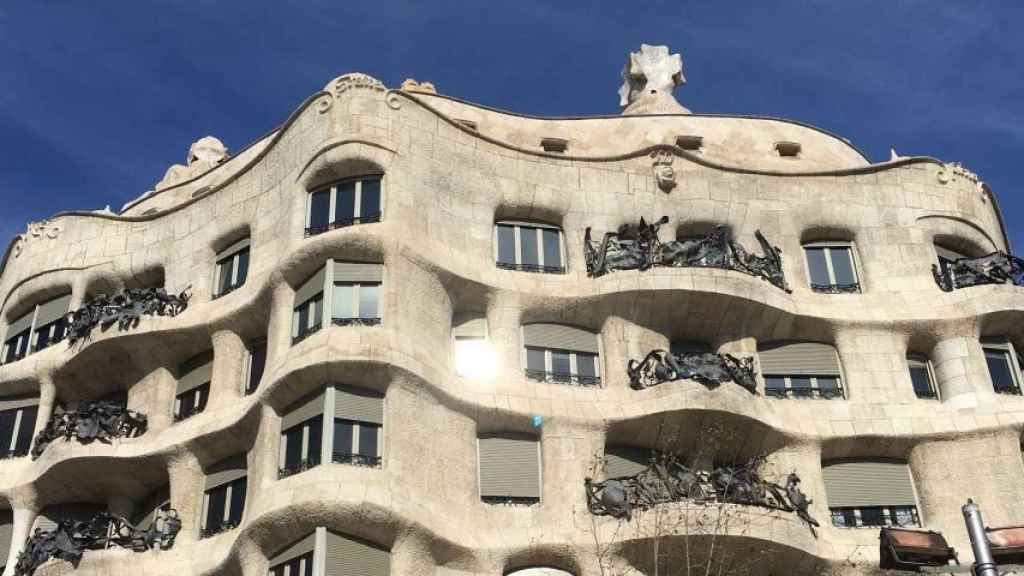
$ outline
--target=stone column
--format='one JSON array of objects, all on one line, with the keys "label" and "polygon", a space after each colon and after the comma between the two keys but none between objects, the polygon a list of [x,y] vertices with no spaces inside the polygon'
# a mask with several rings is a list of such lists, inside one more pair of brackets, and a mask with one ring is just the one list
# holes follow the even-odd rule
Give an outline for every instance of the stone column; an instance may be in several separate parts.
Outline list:
[{"label": "stone column", "polygon": [[953,337],[940,341],[932,350],[931,359],[942,403],[958,408],[968,408],[978,406],[977,394],[992,391],[982,351],[975,337]]},{"label": "stone column", "polygon": [[14,576],[14,569],[19,555],[24,549],[26,541],[30,535],[30,529],[39,511],[30,508],[16,507],[12,506],[13,520],[13,528],[11,536],[11,546],[6,561],[6,567],[1,576]]},{"label": "stone column", "polygon": [[57,399],[57,389],[50,374],[45,373],[40,376],[40,392],[39,403],[35,426],[33,432],[33,442],[35,437],[46,425],[53,413]]},{"label": "stone column", "polygon": [[912,449],[908,461],[917,494],[922,524],[929,529],[941,531],[952,546],[959,551],[961,564],[969,562],[971,546],[967,535],[961,509],[970,497],[980,506],[987,526],[997,527],[1024,524],[1024,509],[1019,505],[1024,499],[1024,463],[1021,458],[1018,434],[1012,430],[1002,430],[994,432],[947,440],[924,441]]},{"label": "stone column", "polygon": [[274,277],[277,283],[273,286],[271,298],[271,306],[267,331],[267,354],[265,374],[270,374],[272,367],[281,363],[291,345],[292,316],[294,301],[294,290],[280,278]]},{"label": "stone column", "polygon": [[195,456],[190,454],[182,454],[172,459],[168,464],[168,471],[171,506],[177,511],[182,522],[182,528],[176,539],[176,547],[180,545],[189,546],[198,539],[201,522],[205,476],[199,463]]},{"label": "stone column", "polygon": [[487,310],[488,333],[488,341],[493,350],[496,363],[495,375],[497,380],[518,381],[522,379],[521,341],[521,312],[519,295],[507,292],[500,292],[495,295]]},{"label": "stone column", "polygon": [[209,404],[214,407],[223,407],[242,396],[242,388],[244,384],[244,368],[247,351],[245,344],[236,332],[228,330],[217,330],[212,337],[214,356]]}]

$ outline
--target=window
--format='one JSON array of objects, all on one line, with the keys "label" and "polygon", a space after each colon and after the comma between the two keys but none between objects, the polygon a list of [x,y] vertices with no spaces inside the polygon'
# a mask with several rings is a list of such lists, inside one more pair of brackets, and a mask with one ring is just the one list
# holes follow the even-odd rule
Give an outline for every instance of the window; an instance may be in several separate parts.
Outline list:
[{"label": "window", "polygon": [[292,338],[293,344],[302,340],[322,327],[323,315],[323,297],[324,283],[326,276],[324,267],[308,280],[296,291],[293,315]]},{"label": "window", "polygon": [[951,269],[954,263],[958,260],[968,258],[967,256],[962,253],[941,246],[937,244],[934,246],[936,253],[940,274],[945,278],[951,278],[952,274]]},{"label": "window", "polygon": [[69,293],[35,306],[28,312],[17,318],[9,324],[4,342],[1,358],[6,363],[20,360],[29,354],[46,348],[64,339],[67,329],[66,318],[71,300],[71,294]]},{"label": "window", "polygon": [[307,237],[338,228],[363,223],[380,222],[381,215],[382,175],[370,175],[342,181],[314,191],[309,196],[307,218],[305,233]]},{"label": "window", "polygon": [[522,357],[526,377],[533,380],[548,382],[586,386],[600,385],[599,350],[598,335],[575,327],[556,324],[535,323],[522,326],[524,346]]},{"label": "window", "polygon": [[483,502],[489,504],[518,505],[531,505],[539,502],[541,494],[541,459],[540,444],[535,437],[523,434],[507,433],[482,435],[478,439],[478,471],[480,495]]},{"label": "window", "polygon": [[[282,549],[269,559],[269,576],[316,576],[329,575],[390,576],[390,552],[386,549],[354,537],[336,533],[321,526],[317,528],[311,533]],[[324,564],[318,572],[314,572],[314,556],[319,556]]]},{"label": "window", "polygon": [[1014,346],[1010,341],[1000,338],[987,339],[982,342],[982,346],[989,372],[995,392],[1005,394],[1021,395],[1021,372]]},{"label": "window", "polygon": [[828,344],[809,342],[779,342],[769,343],[759,347],[758,352],[760,367],[765,383],[765,396],[784,398],[789,397],[835,399],[844,397],[839,359],[835,348]]},{"label": "window", "polygon": [[495,358],[493,352],[487,342],[487,320],[482,317],[472,317],[454,324],[452,330],[456,373],[460,376],[471,378],[486,378],[492,376],[495,372]]},{"label": "window", "polygon": [[316,530],[307,536],[299,540],[280,551],[269,561],[269,576],[313,576],[314,561],[313,559],[316,546]]},{"label": "window", "polygon": [[510,221],[497,223],[495,227],[495,256],[498,268],[531,272],[556,273],[560,274],[565,273],[563,240],[561,230],[554,226]]},{"label": "window", "polygon": [[216,254],[216,264],[214,278],[213,297],[216,298],[227,294],[241,286],[245,283],[249,266],[250,248],[250,238],[244,238]]},{"label": "window", "polygon": [[201,537],[208,537],[238,526],[241,522],[244,510],[247,486],[247,479],[245,455],[240,454],[228,458],[213,465],[206,472],[205,489],[203,503]]},{"label": "window", "polygon": [[213,352],[209,351],[196,356],[182,364],[179,368],[179,376],[174,407],[174,421],[179,422],[201,412],[205,409],[208,400],[212,375]]},{"label": "window", "polygon": [[320,270],[296,292],[296,304],[293,317],[293,344],[322,327],[324,310],[329,310],[331,323],[337,326],[375,326],[381,324],[381,292],[384,268],[379,264],[328,260],[327,264]]},{"label": "window", "polygon": [[[291,407],[282,419],[278,478],[283,478],[319,465],[323,461],[369,467],[380,467],[382,463],[383,445],[383,396],[372,391],[335,384]],[[330,423],[330,428],[324,429],[324,422]]]},{"label": "window", "polygon": [[909,469],[904,461],[862,459],[836,461],[822,465],[825,487],[833,525],[846,528],[891,526],[899,527],[920,525],[914,488]]},{"label": "window", "polygon": [[907,361],[909,373],[915,394],[919,398],[935,399],[938,397],[934,383],[933,371],[930,361],[924,355],[908,354]]},{"label": "window", "polygon": [[24,456],[29,453],[37,417],[39,399],[35,397],[28,397],[24,398],[0,398],[0,459]]},{"label": "window", "polygon": [[806,257],[807,269],[811,289],[816,292],[833,294],[844,293],[858,293],[862,290],[857,276],[853,248],[849,243],[817,243],[804,246]]},{"label": "window", "polygon": [[251,343],[248,347],[248,353],[246,367],[246,374],[244,392],[246,394],[250,394],[256,391],[263,376],[267,357],[267,344],[266,340],[258,340]]}]

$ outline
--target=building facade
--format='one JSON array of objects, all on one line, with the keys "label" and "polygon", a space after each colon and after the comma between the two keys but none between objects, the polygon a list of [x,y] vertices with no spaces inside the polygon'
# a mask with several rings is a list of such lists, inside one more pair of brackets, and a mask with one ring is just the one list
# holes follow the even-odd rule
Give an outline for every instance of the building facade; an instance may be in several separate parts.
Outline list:
[{"label": "building facade", "polygon": [[[11,576],[30,536],[104,511],[144,528],[172,507],[181,525],[172,546],[137,552],[104,542],[88,547],[76,569],[59,558],[36,567],[35,574],[427,574],[446,575],[683,573],[685,563],[714,562],[720,574],[847,574],[879,569],[879,526],[939,531],[966,563],[972,559],[960,508],[970,496],[992,526],[1024,525],[1024,464],[1021,457],[1024,296],[995,197],[976,176],[958,165],[918,156],[873,163],[847,141],[811,126],[773,118],[699,115],[680,107],[671,91],[683,81],[679,56],[646,45],[627,65],[619,117],[531,118],[464,102],[412,80],[391,91],[370,76],[346,73],[309,98],[278,129],[231,156],[215,138],[205,138],[151,191],[120,211],[62,212],[12,240],[0,271],[0,456],[0,561]],[[685,494],[637,496],[635,479],[669,457],[694,476]],[[770,488],[749,500],[728,495],[721,473],[757,461],[757,486]],[[634,508],[626,519],[614,494],[625,494]]]}]

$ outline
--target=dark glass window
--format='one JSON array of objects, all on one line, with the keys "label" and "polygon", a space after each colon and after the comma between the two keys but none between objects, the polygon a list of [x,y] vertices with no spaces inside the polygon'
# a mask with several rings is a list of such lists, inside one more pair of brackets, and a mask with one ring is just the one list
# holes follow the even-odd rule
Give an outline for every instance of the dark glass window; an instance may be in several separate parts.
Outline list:
[{"label": "dark glass window", "polygon": [[246,394],[254,392],[257,388],[263,376],[265,368],[267,353],[267,345],[266,341],[261,341],[254,344],[251,348],[250,352],[249,371],[246,389]]},{"label": "dark glass window", "polygon": [[537,229],[534,228],[520,227],[520,263],[529,266],[537,266],[540,264],[538,248]]},{"label": "dark glass window", "polygon": [[538,373],[543,376],[546,372],[545,349],[537,348],[527,347],[527,371],[533,373]]},{"label": "dark glass window", "polygon": [[246,476],[206,491],[206,515],[204,519],[203,535],[208,536],[239,525],[243,514],[247,489],[246,485],[247,481]]},{"label": "dark glass window", "polygon": [[766,376],[764,377],[765,383],[765,394],[768,396],[781,397],[785,397],[785,378],[780,376]]},{"label": "dark glass window", "polygon": [[515,227],[510,225],[498,225],[497,229],[498,243],[498,263],[513,266],[516,264],[515,246]]},{"label": "dark glass window", "polygon": [[570,380],[572,372],[571,365],[570,353],[566,351],[551,350],[552,366],[552,373],[556,381],[566,381]]},{"label": "dark glass window", "polygon": [[907,359],[909,373],[915,395],[920,398],[935,398],[937,397],[928,366],[927,360],[921,358],[909,357]]},{"label": "dark glass window", "polygon": [[988,367],[995,391],[1002,393],[1014,393],[1019,394],[1019,388],[1015,380],[1012,364],[1010,358],[1010,352],[1006,350],[986,348],[984,351]]},{"label": "dark glass window", "polygon": [[10,449],[11,443],[15,439],[16,423],[19,410],[8,410],[0,412],[0,457],[7,457],[15,455]]},{"label": "dark glass window", "polygon": [[224,520],[224,514],[227,504],[227,485],[223,485],[207,491],[208,499],[207,504],[206,529],[210,531],[215,530],[223,524]]},{"label": "dark glass window", "polygon": [[826,286],[831,284],[826,258],[825,248],[807,248],[806,252],[810,277],[810,282],[814,285],[819,285]]},{"label": "dark glass window", "polygon": [[324,189],[311,194],[310,199],[310,207],[309,228],[313,230],[322,231],[327,229],[331,220],[330,215],[330,189]]},{"label": "dark glass window", "polygon": [[380,288],[380,284],[371,284],[368,283],[359,285],[359,317],[362,319],[371,319],[379,317],[378,308],[378,304]]},{"label": "dark glass window", "polygon": [[30,329],[27,329],[6,340],[5,344],[7,348],[4,360],[5,363],[13,362],[24,357],[27,351],[30,331]]},{"label": "dark glass window", "polygon": [[66,320],[62,318],[40,327],[36,331],[36,350],[41,350],[46,348],[50,345],[63,339],[66,329]]},{"label": "dark glass window", "polygon": [[812,290],[817,292],[834,293],[859,292],[860,287],[854,263],[852,248],[848,246],[812,246],[805,248],[809,278]]},{"label": "dark glass window", "polygon": [[309,552],[291,560],[278,564],[270,568],[270,576],[313,576],[313,552]]},{"label": "dark glass window", "polygon": [[831,377],[819,376],[816,377],[817,387],[821,396],[825,398],[841,397],[838,380],[836,377]]},{"label": "dark glass window", "polygon": [[335,419],[333,435],[333,450],[335,454],[344,455],[350,455],[354,453],[353,447],[354,437],[355,423],[351,421],[340,419]]},{"label": "dark glass window", "polygon": [[343,222],[352,221],[355,216],[355,205],[356,185],[356,181],[348,181],[337,184],[336,207],[336,221]]},{"label": "dark glass window", "polygon": [[381,182],[379,178],[362,179],[360,201],[361,206],[360,211],[360,218],[363,220],[372,220],[380,214],[380,184]]},{"label": "dark glass window", "polygon": [[21,409],[21,419],[17,434],[18,434],[15,446],[14,455],[19,456],[28,455],[32,440],[38,412],[38,406],[29,406]]},{"label": "dark glass window", "polygon": [[861,524],[869,526],[881,526],[885,525],[885,518],[883,514],[883,509],[879,507],[868,507],[860,509]]},{"label": "dark glass window", "polygon": [[597,375],[596,364],[597,360],[597,356],[592,354],[578,352],[576,353],[577,363],[577,374],[582,379],[594,379]]},{"label": "dark glass window", "polygon": [[542,229],[543,239],[544,261],[545,267],[562,267],[561,249],[560,242],[560,233],[558,230],[546,229]]},{"label": "dark glass window", "polygon": [[231,492],[230,507],[228,522],[233,526],[239,525],[243,514],[247,490],[247,478],[243,478],[234,481],[229,484],[232,488]]},{"label": "dark glass window", "polygon": [[245,248],[237,253],[238,263],[238,269],[236,277],[235,286],[236,287],[243,285],[246,279],[249,265],[250,250],[249,248]]},{"label": "dark glass window", "polygon": [[847,248],[830,248],[833,270],[835,278],[835,284],[842,285],[851,285],[856,283],[857,281],[854,271],[851,251]]},{"label": "dark glass window", "polygon": [[232,282],[233,272],[233,266],[234,256],[232,255],[217,262],[219,272],[218,279],[218,286],[217,295],[223,294],[229,291],[234,287],[234,283]]},{"label": "dark glass window", "polygon": [[378,456],[380,427],[381,426],[368,423],[359,423],[359,440],[358,453],[363,456],[374,458]]},{"label": "dark glass window", "polygon": [[807,376],[794,376],[790,378],[791,386],[794,396],[801,397],[809,397],[811,394],[811,378]]},{"label": "dark glass window", "polygon": [[289,470],[297,469],[304,458],[302,447],[302,442],[304,434],[305,423],[303,423],[292,427],[282,433],[283,440],[285,445],[284,469]]},{"label": "dark glass window", "polygon": [[197,387],[177,395],[178,405],[178,411],[174,418],[179,421],[183,420],[201,412],[205,409],[209,395],[210,383],[206,383]]},{"label": "dark glass window", "polygon": [[294,313],[297,317],[297,332],[296,339],[300,339],[310,333],[314,332],[320,328],[322,324],[323,298],[323,293],[321,292],[295,308]]}]

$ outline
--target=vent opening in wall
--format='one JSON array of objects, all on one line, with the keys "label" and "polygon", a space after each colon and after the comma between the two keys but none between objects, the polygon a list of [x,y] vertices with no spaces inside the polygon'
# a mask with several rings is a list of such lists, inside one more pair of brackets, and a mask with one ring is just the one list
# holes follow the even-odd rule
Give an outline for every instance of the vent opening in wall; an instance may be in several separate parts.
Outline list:
[{"label": "vent opening in wall", "polygon": [[211,186],[208,185],[200,187],[191,194],[191,198],[195,198],[200,196],[211,190]]},{"label": "vent opening in wall", "polygon": [[802,150],[802,147],[800,143],[785,141],[780,141],[775,143],[775,149],[778,153],[780,157],[784,157],[795,158],[799,156]]},{"label": "vent opening in wall", "polygon": [[554,153],[565,153],[568,148],[568,140],[560,138],[555,138],[550,137],[541,139],[541,146],[544,151]]},{"label": "vent opening in wall", "polygon": [[150,208],[142,213],[142,216],[146,216],[155,214],[159,212],[159,208]]},{"label": "vent opening in wall", "polygon": [[476,122],[471,120],[465,119],[455,119],[455,122],[468,129],[474,131],[478,131],[478,126]]},{"label": "vent opening in wall", "polygon": [[691,151],[701,151],[703,147],[703,137],[696,135],[681,135],[677,137],[675,142],[678,147],[684,150]]}]

